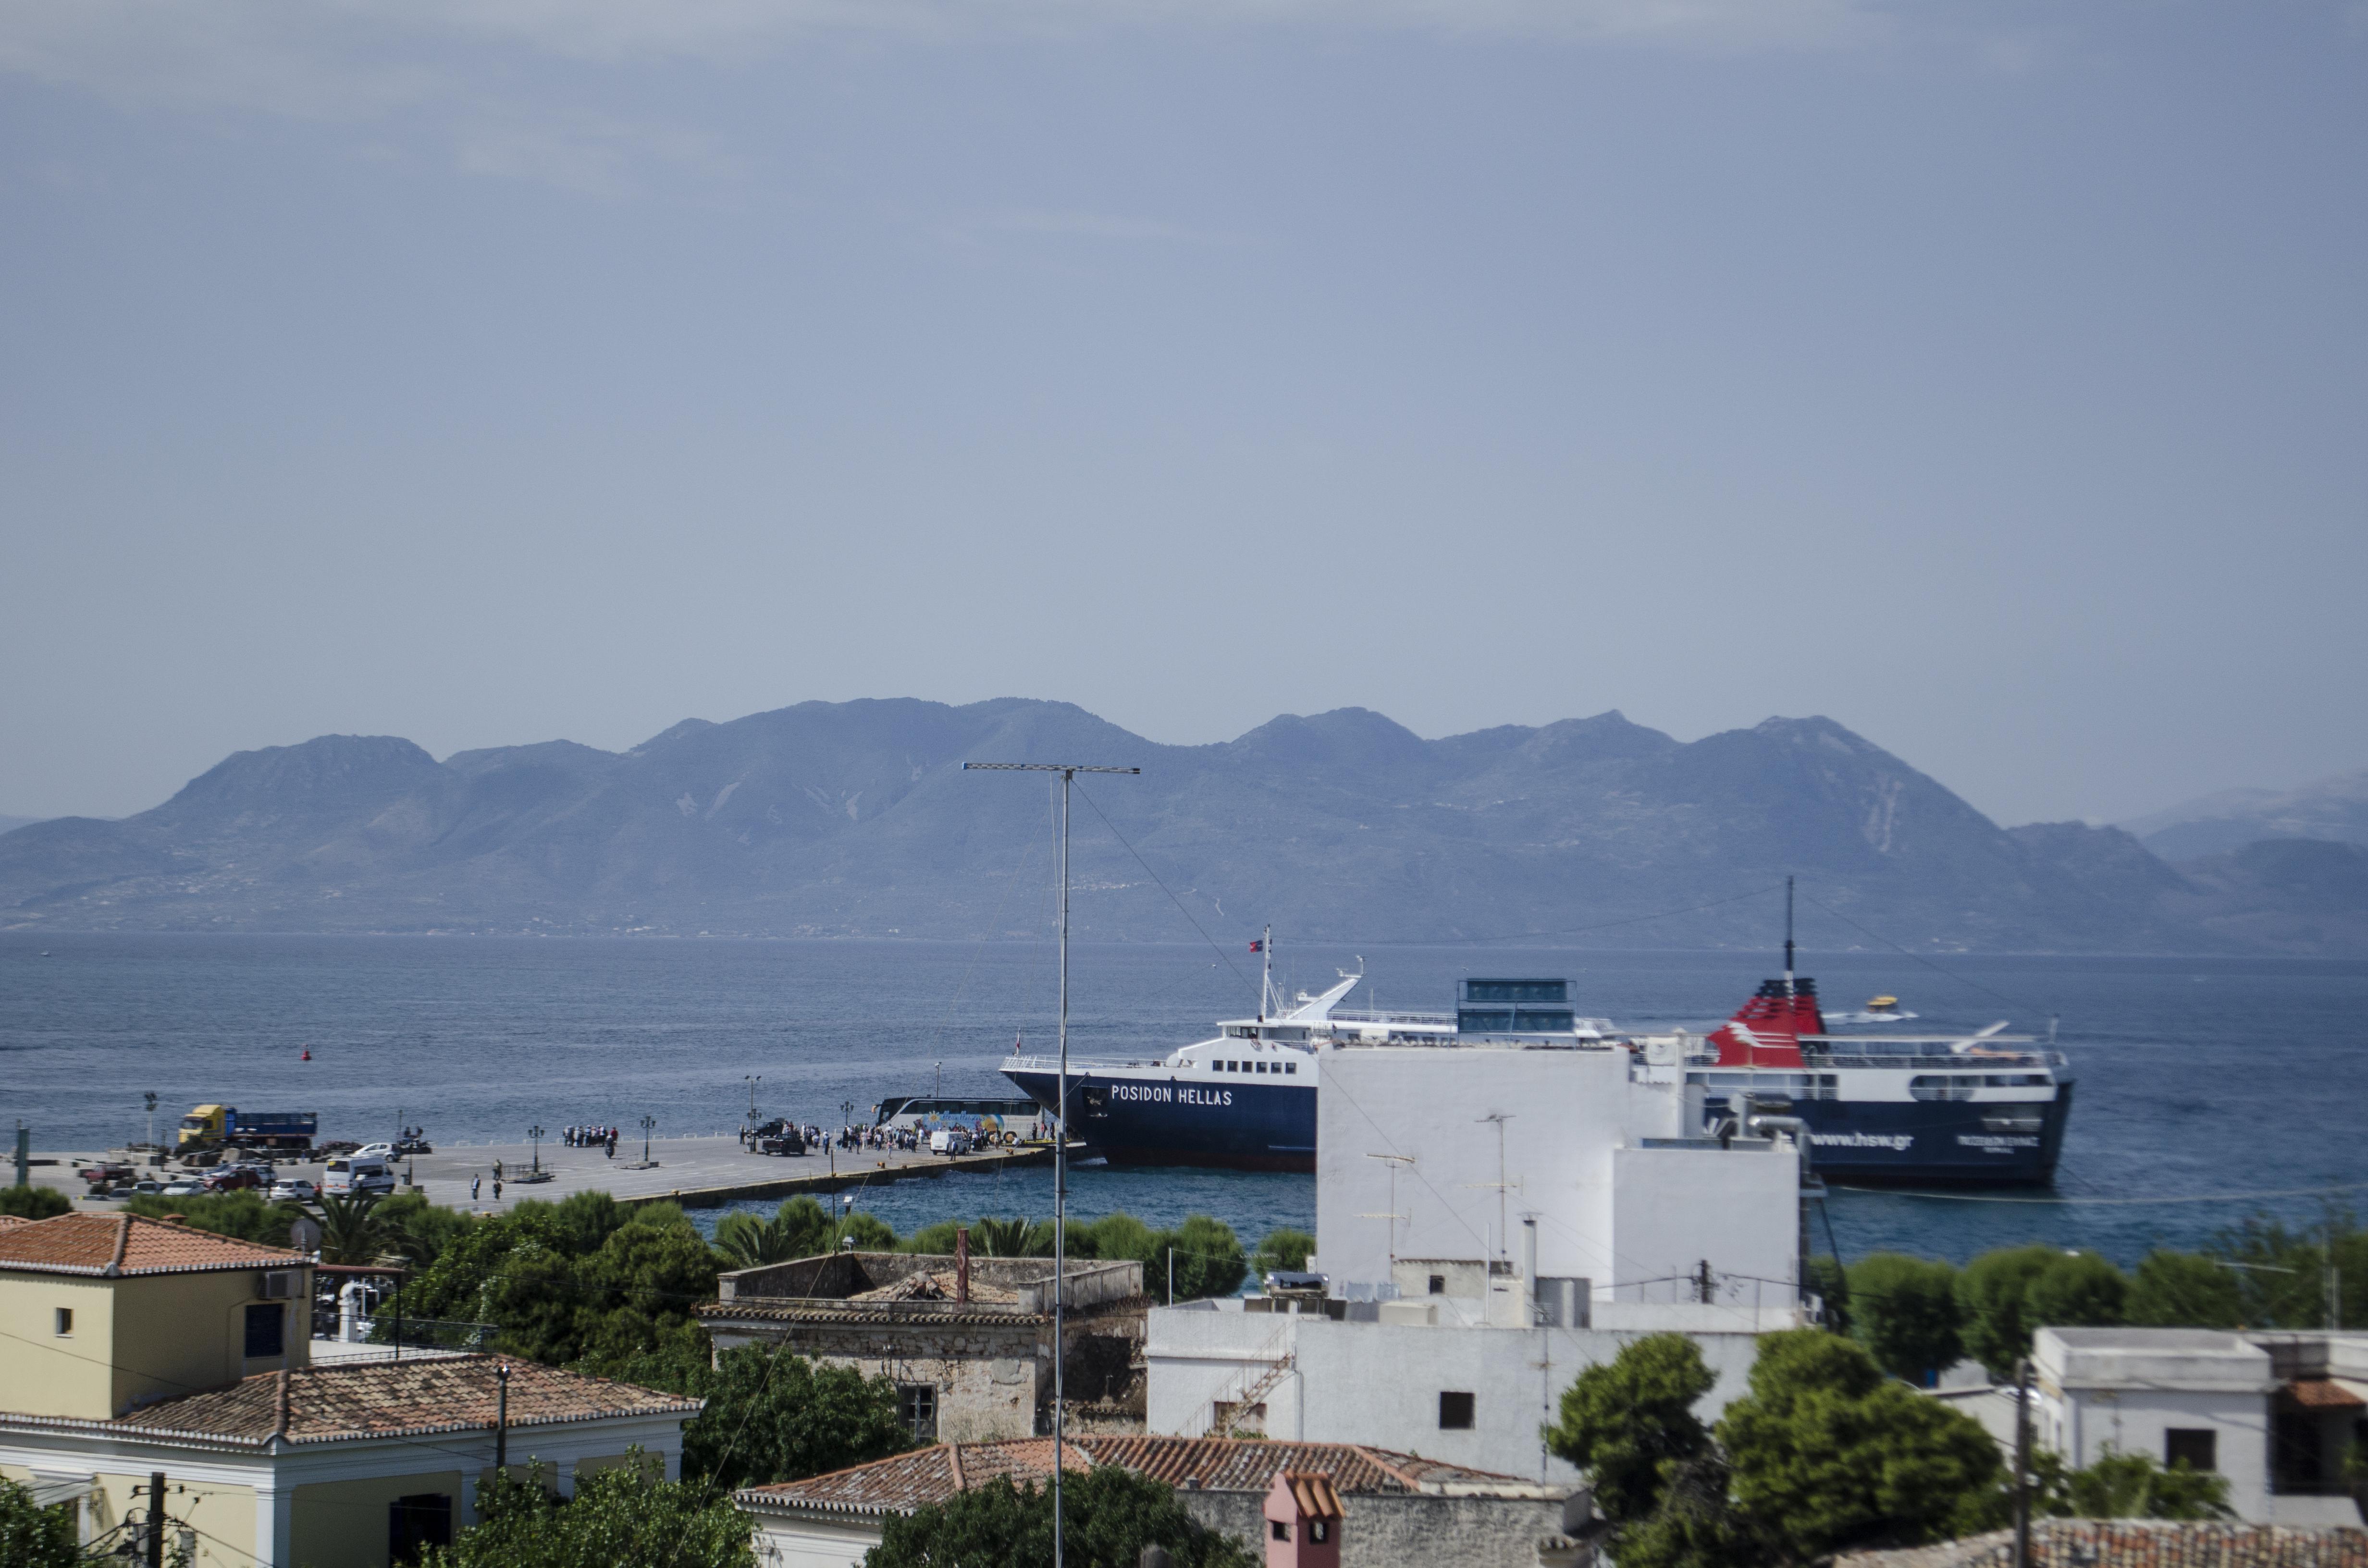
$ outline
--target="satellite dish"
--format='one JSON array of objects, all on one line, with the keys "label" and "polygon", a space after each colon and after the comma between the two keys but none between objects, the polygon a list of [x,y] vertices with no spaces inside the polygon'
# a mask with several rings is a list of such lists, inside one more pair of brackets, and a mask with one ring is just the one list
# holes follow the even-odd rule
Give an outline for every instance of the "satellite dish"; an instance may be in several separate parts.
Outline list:
[{"label": "satellite dish", "polygon": [[308,1214],[299,1216],[290,1222],[290,1244],[292,1249],[308,1254],[317,1254],[322,1233],[321,1221]]}]

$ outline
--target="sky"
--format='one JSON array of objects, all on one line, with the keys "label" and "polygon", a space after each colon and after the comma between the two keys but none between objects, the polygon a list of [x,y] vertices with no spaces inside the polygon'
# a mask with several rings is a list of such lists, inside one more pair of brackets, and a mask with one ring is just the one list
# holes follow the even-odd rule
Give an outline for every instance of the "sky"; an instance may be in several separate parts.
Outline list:
[{"label": "sky", "polygon": [[562,737],[621,749],[689,715],[719,720],[817,698],[1064,699],[1164,744],[1227,739],[1279,713],[1367,706],[1428,736],[1619,710],[1686,739],[1779,715],[1828,714],[2005,822],[2124,818],[2227,786],[2286,787],[2368,764],[2368,5],[1835,0],[0,0],[0,813],[120,815],[149,807],[229,752],[331,733],[405,734],[436,753]]}]

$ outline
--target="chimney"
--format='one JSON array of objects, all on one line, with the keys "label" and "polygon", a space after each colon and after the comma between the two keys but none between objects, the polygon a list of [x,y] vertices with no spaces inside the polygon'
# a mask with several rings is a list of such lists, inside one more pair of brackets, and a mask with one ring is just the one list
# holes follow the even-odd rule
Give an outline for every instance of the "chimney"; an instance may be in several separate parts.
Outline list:
[{"label": "chimney", "polygon": [[970,1231],[968,1226],[958,1226],[955,1234],[956,1298],[957,1304],[967,1304],[970,1301]]},{"label": "chimney", "polygon": [[1323,1472],[1278,1471],[1262,1506],[1266,1568],[1339,1568],[1342,1505],[1328,1476]]},{"label": "chimney", "polygon": [[1538,1229],[1535,1216],[1525,1216],[1522,1221],[1523,1229],[1521,1260],[1521,1270],[1526,1288],[1533,1294],[1538,1272]]}]

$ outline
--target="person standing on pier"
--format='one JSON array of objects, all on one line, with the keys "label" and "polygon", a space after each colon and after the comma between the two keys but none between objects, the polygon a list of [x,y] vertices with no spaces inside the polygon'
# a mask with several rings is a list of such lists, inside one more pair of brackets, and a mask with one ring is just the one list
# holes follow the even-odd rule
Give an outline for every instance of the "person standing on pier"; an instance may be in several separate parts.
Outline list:
[{"label": "person standing on pier", "polygon": [[471,1199],[473,1203],[479,1199],[482,1178],[482,1173],[472,1174],[471,1192]]}]

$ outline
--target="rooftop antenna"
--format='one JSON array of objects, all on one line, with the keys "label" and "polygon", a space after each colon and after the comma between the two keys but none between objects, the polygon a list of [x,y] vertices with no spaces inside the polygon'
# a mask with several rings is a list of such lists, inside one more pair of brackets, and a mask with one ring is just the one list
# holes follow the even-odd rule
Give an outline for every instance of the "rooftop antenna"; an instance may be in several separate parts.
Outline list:
[{"label": "rooftop antenna", "polygon": [[1786,933],[1784,946],[1784,983],[1788,998],[1795,995],[1794,969],[1794,878],[1789,874],[1786,881]]},{"label": "rooftop antenna", "polygon": [[1415,1157],[1397,1153],[1368,1153],[1365,1157],[1388,1162],[1389,1184],[1389,1212],[1385,1214],[1360,1214],[1359,1218],[1383,1218],[1390,1221],[1388,1247],[1392,1283],[1395,1278],[1395,1237],[1398,1224],[1410,1217],[1396,1210],[1395,1191],[1397,1174],[1401,1165],[1411,1166],[1416,1163]]},{"label": "rooftop antenna", "polygon": [[1065,1217],[1068,1086],[1069,964],[1070,887],[1069,866],[1071,787],[1076,773],[1140,775],[1141,768],[1076,765],[963,762],[963,770],[1039,771],[1060,775],[1060,829],[1058,917],[1059,969],[1057,1104],[1054,1119],[1055,1214],[1053,1451],[1053,1568],[1063,1568],[1062,1481],[1064,1459]]}]

